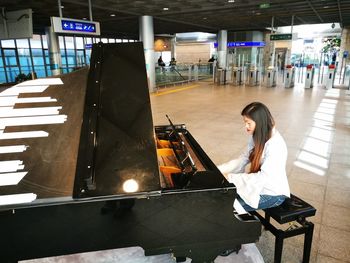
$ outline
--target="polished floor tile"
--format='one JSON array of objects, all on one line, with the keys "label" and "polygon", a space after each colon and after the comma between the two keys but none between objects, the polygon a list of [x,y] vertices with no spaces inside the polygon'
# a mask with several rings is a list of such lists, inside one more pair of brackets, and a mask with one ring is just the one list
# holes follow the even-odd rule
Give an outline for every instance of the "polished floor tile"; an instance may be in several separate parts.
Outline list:
[{"label": "polished floor tile", "polygon": [[[349,174],[350,146],[350,91],[336,89],[326,90],[321,87],[305,90],[300,84],[291,89],[285,89],[280,85],[275,88],[241,86],[237,87],[231,85],[217,86],[210,81],[189,83],[190,89],[181,89],[176,92],[167,93],[168,88],[151,95],[151,101],[154,125],[167,124],[166,113],[170,116],[174,123],[185,123],[188,129],[212,160],[217,165],[237,157],[245,150],[248,137],[244,130],[241,114],[242,107],[253,101],[261,101],[269,107],[276,122],[276,127],[285,139],[288,149],[287,172],[292,193],[304,199],[318,209],[316,216],[309,218],[315,225],[315,229],[310,262],[331,263],[350,262],[350,178]],[[61,258],[53,261],[44,261],[34,260],[30,262],[57,262],[64,263],[73,262],[84,263],[97,262],[175,262],[171,255],[162,255],[151,257],[144,257],[142,248],[128,248],[109,251],[101,251],[85,256],[81,254]],[[214,262],[262,262],[260,254],[265,262],[273,262],[274,235],[264,230],[259,241],[255,245],[248,245],[238,254],[226,258],[218,257]],[[286,240],[283,252],[283,262],[301,262],[303,236]],[[178,87],[170,89],[175,91]]]}]

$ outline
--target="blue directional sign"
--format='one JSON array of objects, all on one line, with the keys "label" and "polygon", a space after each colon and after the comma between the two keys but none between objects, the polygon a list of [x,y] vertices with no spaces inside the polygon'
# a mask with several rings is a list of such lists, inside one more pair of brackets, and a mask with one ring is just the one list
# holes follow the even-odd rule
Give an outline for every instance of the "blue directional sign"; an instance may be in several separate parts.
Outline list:
[{"label": "blue directional sign", "polygon": [[[228,42],[226,47],[233,48],[250,47],[263,47],[267,44],[264,42]],[[216,48],[218,47],[218,43],[214,43],[214,47]]]},{"label": "blue directional sign", "polygon": [[61,20],[62,29],[68,31],[88,32],[96,32],[96,28],[94,23],[83,22],[79,22],[71,20]]},{"label": "blue directional sign", "polygon": [[100,35],[100,27],[99,22],[91,21],[80,20],[67,18],[57,17],[51,17],[51,25],[53,26],[54,32],[59,33],[65,33],[88,35]]}]

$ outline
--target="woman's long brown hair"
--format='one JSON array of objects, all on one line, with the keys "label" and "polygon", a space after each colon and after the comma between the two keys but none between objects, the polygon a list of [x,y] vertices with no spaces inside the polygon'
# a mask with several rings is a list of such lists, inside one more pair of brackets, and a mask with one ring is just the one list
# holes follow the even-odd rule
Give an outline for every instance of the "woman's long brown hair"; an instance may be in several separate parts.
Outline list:
[{"label": "woman's long brown hair", "polygon": [[272,134],[272,130],[275,124],[274,120],[269,110],[263,103],[257,102],[253,102],[248,105],[242,110],[241,115],[253,120],[256,124],[256,126],[253,135],[254,147],[250,153],[249,158],[251,164],[250,169],[250,173],[255,173],[259,171],[261,166],[260,163],[264,147],[266,142],[271,138]]}]

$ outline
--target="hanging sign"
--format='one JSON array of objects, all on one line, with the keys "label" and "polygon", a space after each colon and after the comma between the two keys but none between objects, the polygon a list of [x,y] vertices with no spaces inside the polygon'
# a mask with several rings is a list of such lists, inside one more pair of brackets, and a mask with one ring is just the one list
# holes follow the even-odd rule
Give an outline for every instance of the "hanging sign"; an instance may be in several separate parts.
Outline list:
[{"label": "hanging sign", "polygon": [[[227,45],[227,47],[231,48],[248,47],[264,47],[266,45],[265,42],[228,42]],[[218,42],[214,43],[214,47],[217,48],[218,46]]]},{"label": "hanging sign", "polygon": [[54,32],[59,33],[77,34],[92,35],[100,35],[100,27],[99,22],[90,21],[73,19],[67,18],[55,17],[51,17],[51,24],[53,27]]}]

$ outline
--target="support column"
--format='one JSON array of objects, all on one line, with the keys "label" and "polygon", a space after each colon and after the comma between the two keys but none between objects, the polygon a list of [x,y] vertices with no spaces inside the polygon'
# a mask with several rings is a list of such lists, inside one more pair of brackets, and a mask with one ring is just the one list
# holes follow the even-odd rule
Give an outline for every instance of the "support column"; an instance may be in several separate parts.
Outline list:
[{"label": "support column", "polygon": [[50,67],[52,74],[53,75],[57,75],[61,74],[61,65],[62,67],[61,58],[58,37],[56,33],[54,32],[52,27],[46,27],[45,30],[47,40],[48,44],[49,53]]},{"label": "support column", "polygon": [[176,56],[176,35],[174,35],[171,39],[171,58],[175,58],[175,60],[177,59]]},{"label": "support column", "polygon": [[225,68],[226,68],[227,49],[227,30],[220,30],[218,33],[218,59],[219,67],[224,69]]},{"label": "support column", "polygon": [[[341,41],[339,59],[339,63],[338,68],[340,69],[346,65],[350,63],[350,27],[344,27],[342,31],[341,37]],[[347,56],[346,53],[344,55],[344,51],[347,52]],[[344,68],[343,70],[345,70]]]},{"label": "support column", "polygon": [[153,17],[151,16],[141,16],[139,19],[139,39],[143,42],[145,58],[146,67],[147,75],[148,79],[149,89],[150,92],[154,92],[156,87],[155,82],[155,69],[154,46],[154,38],[153,21]]}]

